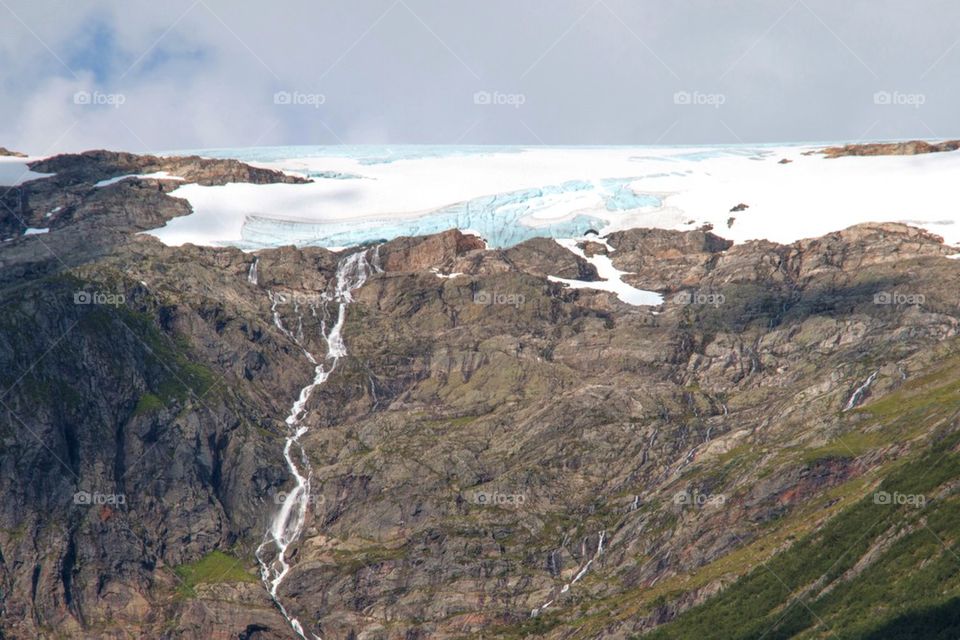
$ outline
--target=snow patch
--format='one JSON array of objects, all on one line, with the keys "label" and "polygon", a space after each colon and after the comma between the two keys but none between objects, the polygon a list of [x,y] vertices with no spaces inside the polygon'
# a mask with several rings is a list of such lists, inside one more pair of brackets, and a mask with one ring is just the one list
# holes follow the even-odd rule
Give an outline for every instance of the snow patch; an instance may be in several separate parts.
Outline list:
[{"label": "snow patch", "polygon": [[93,186],[96,188],[100,188],[108,186],[130,178],[147,179],[161,179],[183,181],[184,178],[172,175],[165,171],[159,171],[148,174],[129,174],[115,177],[99,181]]},{"label": "snow patch", "polygon": [[433,267],[429,270],[439,278],[444,279],[451,279],[459,277],[466,275],[461,272],[457,272],[446,274],[441,273],[437,267]]},{"label": "snow patch", "polygon": [[[576,289],[592,289],[614,293],[621,301],[634,306],[658,306],[663,304],[664,299],[662,295],[656,292],[638,289],[623,281],[621,276],[630,274],[615,269],[609,256],[598,254],[588,257],[578,244],[582,240],[572,239],[557,239],[556,242],[593,265],[596,269],[601,280],[596,282],[566,279],[553,276],[548,277],[549,281],[561,283]],[[590,242],[598,242],[606,246],[608,250],[612,250],[605,240],[596,240],[589,238]]]}]

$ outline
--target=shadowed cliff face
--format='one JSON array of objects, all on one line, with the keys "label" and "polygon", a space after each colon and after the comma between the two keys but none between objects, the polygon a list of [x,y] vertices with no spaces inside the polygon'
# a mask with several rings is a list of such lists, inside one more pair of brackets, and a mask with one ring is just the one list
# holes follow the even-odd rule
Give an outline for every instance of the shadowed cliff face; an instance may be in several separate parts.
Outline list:
[{"label": "shadowed cliff face", "polygon": [[[276,600],[311,633],[323,638],[596,637],[814,637],[821,634],[860,638],[924,621],[943,627],[960,589],[955,566],[955,416],[960,411],[957,264],[939,238],[904,225],[863,225],[789,246],[757,241],[735,246],[710,233],[631,229],[582,246],[587,256],[605,252],[631,285],[664,294],[661,307],[630,307],[604,291],[568,288],[547,276],[597,282],[595,267],[552,240],[532,240],[507,250],[486,250],[478,239],[453,231],[425,238],[400,238],[373,249],[381,269],[351,294],[342,333],[347,353],[305,404],[303,454],[313,476],[303,532],[288,551],[289,571]],[[173,169],[154,160],[100,153],[52,160],[37,170],[62,172],[18,188],[28,207],[0,210],[0,224],[12,229],[64,198],[73,212],[44,235],[0,244],[0,634],[12,637],[296,638],[260,581],[254,552],[292,485],[282,454],[291,406],[315,375],[306,351],[322,362],[338,309],[333,300],[342,253],[287,247],[248,254],[231,248],[168,247],[134,232],[190,210],[162,181],[136,180],[94,190],[90,183],[120,174]],[[249,179],[243,168],[208,165],[203,180]]]}]

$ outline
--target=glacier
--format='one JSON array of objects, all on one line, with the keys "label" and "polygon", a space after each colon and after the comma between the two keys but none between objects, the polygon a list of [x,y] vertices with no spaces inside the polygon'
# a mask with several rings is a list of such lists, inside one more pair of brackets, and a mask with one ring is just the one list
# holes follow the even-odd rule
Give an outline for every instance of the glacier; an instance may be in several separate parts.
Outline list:
[{"label": "glacier", "polygon": [[525,220],[538,212],[565,202],[573,194],[597,195],[607,211],[620,211],[660,206],[659,198],[649,195],[635,194],[628,186],[635,178],[606,179],[598,183],[587,181],[569,181],[562,184],[485,196],[449,206],[416,218],[401,220],[378,219],[370,220],[350,220],[316,223],[253,215],[247,217],[242,225],[240,246],[246,250],[284,245],[339,247],[388,240],[401,236],[427,235],[455,228],[478,232],[492,248],[508,247],[533,237],[567,238],[580,236],[590,230],[602,228],[605,223],[600,217],[580,213],[567,219],[538,226],[530,226]]}]

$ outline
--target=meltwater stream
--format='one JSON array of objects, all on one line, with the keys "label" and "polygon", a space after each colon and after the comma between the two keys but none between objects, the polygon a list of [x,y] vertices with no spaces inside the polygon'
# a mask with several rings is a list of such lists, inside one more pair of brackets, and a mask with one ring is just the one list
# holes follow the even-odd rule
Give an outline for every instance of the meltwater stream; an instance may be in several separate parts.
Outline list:
[{"label": "meltwater stream", "polygon": [[[302,350],[306,357],[315,367],[313,380],[301,390],[286,420],[288,432],[283,451],[284,458],[295,484],[286,495],[255,554],[261,567],[261,578],[271,597],[289,624],[300,637],[306,639],[303,627],[299,620],[290,615],[280,600],[278,591],[291,568],[286,556],[288,550],[299,538],[303,530],[310,498],[312,470],[299,439],[309,430],[307,426],[302,424],[307,403],[313,391],[326,381],[346,352],[341,333],[346,315],[346,308],[353,300],[351,292],[363,285],[371,273],[379,272],[379,247],[354,253],[341,259],[337,267],[334,292],[322,294],[322,304],[334,303],[338,305],[335,323],[328,328],[325,321],[321,323],[321,332],[327,344],[326,358],[319,362],[302,344],[302,314],[298,319],[298,330],[295,334],[283,326],[277,307],[280,296],[268,291],[275,325]],[[247,279],[253,284],[258,284],[257,267],[259,261],[254,261]],[[316,309],[311,304],[311,312],[316,316]],[[315,640],[320,640],[319,636],[311,634]],[[294,308],[299,316],[299,307]],[[372,260],[367,258],[372,252]]]}]

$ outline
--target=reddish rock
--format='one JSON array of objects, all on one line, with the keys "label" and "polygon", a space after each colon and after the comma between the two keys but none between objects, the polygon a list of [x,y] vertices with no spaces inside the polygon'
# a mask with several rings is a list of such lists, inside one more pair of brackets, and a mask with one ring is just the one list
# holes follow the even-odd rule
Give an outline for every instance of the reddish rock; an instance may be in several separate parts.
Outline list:
[{"label": "reddish rock", "polygon": [[925,141],[916,141],[889,143],[850,144],[842,146],[825,148],[821,152],[826,158],[833,158],[849,156],[913,155],[954,151],[960,148],[960,140],[952,140],[939,143],[929,143]]},{"label": "reddish rock", "polygon": [[472,235],[466,235],[458,230],[451,230],[440,234],[423,237],[398,238],[381,247],[380,257],[382,268],[386,271],[423,271],[435,268],[442,270],[452,265],[454,259],[474,251],[486,248],[482,239]]}]

